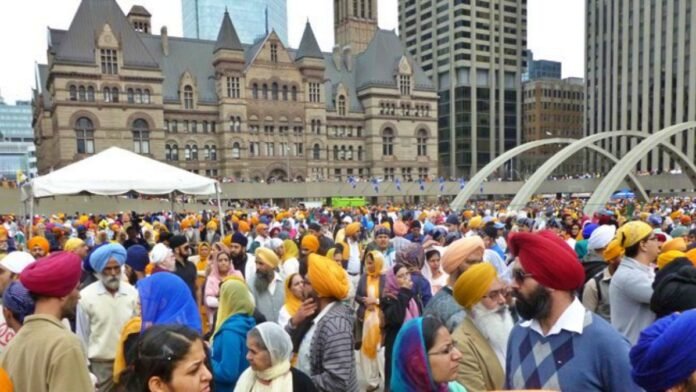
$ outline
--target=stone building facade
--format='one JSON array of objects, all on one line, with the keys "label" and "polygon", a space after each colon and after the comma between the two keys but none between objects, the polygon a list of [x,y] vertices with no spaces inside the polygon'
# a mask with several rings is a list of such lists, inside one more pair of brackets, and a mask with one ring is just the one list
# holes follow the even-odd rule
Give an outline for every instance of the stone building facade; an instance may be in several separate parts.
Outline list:
[{"label": "stone building facade", "polygon": [[[336,0],[345,12],[340,14],[341,46],[335,46],[332,53],[322,53],[308,22],[298,49],[287,48],[273,31],[250,46],[241,43],[229,16],[225,15],[216,41],[170,37],[163,26],[160,35],[153,35],[148,11],[136,6],[126,16],[114,0],[83,0],[68,30],[48,29],[48,63],[38,65],[33,117],[39,173],[48,172],[112,146],[119,146],[203,175],[256,181],[274,179],[344,180],[349,176],[412,179],[437,176],[437,93],[419,65],[407,54],[394,32],[377,29],[376,1],[369,12],[355,14],[350,0]],[[366,26],[371,24],[374,32],[367,46],[358,53]],[[359,37],[357,44],[350,43],[349,37]]]}]

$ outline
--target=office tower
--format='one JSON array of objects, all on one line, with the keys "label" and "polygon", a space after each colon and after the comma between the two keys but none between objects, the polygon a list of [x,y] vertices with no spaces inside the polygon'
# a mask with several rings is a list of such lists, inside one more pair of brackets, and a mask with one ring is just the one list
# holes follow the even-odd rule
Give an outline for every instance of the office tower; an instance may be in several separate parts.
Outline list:
[{"label": "office tower", "polygon": [[36,176],[36,162],[34,140],[34,136],[32,126],[32,107],[30,101],[17,101],[14,105],[6,104],[0,95],[0,178],[16,179],[15,178],[20,170],[25,177]]},{"label": "office tower", "polygon": [[433,0],[427,1],[399,0],[399,29],[402,41],[432,80],[439,92],[439,150],[440,174],[446,176],[470,176],[501,153],[518,145],[521,140],[521,73],[525,66],[527,10],[525,0]]},{"label": "office tower", "polygon": [[[696,27],[696,3],[692,0],[651,1],[645,0],[588,0],[586,8],[586,111],[584,128],[586,135],[618,130],[631,130],[653,133],[668,126],[690,120],[696,120]],[[675,168],[675,164],[667,155],[655,149],[640,161],[636,169],[640,171],[661,171]],[[671,142],[693,160],[696,143],[692,129],[672,138]],[[640,140],[623,138],[617,138],[601,142],[602,146],[620,157],[632,148]],[[590,167],[603,172],[610,168],[611,163],[603,160],[594,154],[589,154]]]},{"label": "office tower", "polygon": [[182,0],[183,31],[186,38],[195,38],[209,40],[215,40],[217,36],[224,12],[228,11],[242,43],[249,44],[260,38],[265,37],[267,31],[274,30],[284,44],[288,44],[287,0]]}]

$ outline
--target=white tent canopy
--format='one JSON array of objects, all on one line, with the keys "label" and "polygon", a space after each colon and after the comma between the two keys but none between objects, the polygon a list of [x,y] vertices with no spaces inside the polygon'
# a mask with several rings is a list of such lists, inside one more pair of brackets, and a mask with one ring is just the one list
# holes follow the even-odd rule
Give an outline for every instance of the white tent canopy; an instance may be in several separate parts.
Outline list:
[{"label": "white tent canopy", "polygon": [[117,147],[111,147],[104,151],[42,176],[33,179],[23,187],[23,199],[29,198],[33,208],[33,199],[61,195],[73,195],[86,192],[91,194],[109,196],[118,195],[133,191],[143,194],[154,195],[170,195],[175,192],[194,195],[217,195],[218,208],[222,214],[220,202],[220,188],[217,180],[204,177]]}]

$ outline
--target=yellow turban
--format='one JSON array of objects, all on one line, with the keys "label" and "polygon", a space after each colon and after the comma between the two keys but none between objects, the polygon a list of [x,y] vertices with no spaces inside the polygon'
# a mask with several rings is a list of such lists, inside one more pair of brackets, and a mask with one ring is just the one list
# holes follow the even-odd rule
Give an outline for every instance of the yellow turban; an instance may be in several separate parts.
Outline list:
[{"label": "yellow turban", "polygon": [[611,241],[609,243],[603,253],[604,260],[608,262],[615,259],[617,257],[623,256],[625,250],[621,246],[619,240],[615,238]]},{"label": "yellow turban", "polygon": [[238,224],[238,231],[239,231],[244,234],[245,234],[249,233],[250,229],[248,222],[244,221],[239,221]]},{"label": "yellow turban", "polygon": [[671,251],[662,252],[657,258],[657,265],[658,269],[662,269],[677,258],[684,257],[688,256],[685,253],[677,250],[669,250]]},{"label": "yellow turban", "polygon": [[256,248],[255,254],[256,260],[260,261],[268,265],[273,268],[277,268],[280,263],[280,260],[276,253],[272,250],[268,248],[262,247]]},{"label": "yellow turban", "polygon": [[488,263],[480,263],[470,267],[462,274],[458,278],[453,288],[453,296],[458,303],[466,309],[470,309],[482,299],[487,293],[497,276],[496,268]]},{"label": "yellow turban", "polygon": [[686,257],[696,266],[696,248],[693,248],[685,253]]},{"label": "yellow turban", "polygon": [[82,239],[78,238],[69,238],[71,239],[67,240],[64,246],[64,250],[67,251],[71,252],[76,250],[83,246],[85,243]]},{"label": "yellow turban", "polygon": [[472,217],[468,224],[468,228],[471,229],[476,230],[480,228],[483,222],[483,221],[482,217],[478,216]]},{"label": "yellow turban", "polygon": [[474,258],[478,261],[482,261],[485,248],[482,238],[478,236],[470,236],[472,237],[463,238],[455,241],[446,248],[441,258],[441,263],[442,267],[446,273],[451,274],[462,264],[471,258]]},{"label": "yellow turban", "polygon": [[302,238],[301,243],[301,248],[309,249],[311,253],[315,253],[319,250],[320,243],[317,237],[311,234],[307,234]]},{"label": "yellow turban", "polygon": [[349,237],[350,237],[358,233],[360,233],[359,232],[361,228],[361,224],[358,222],[354,222],[346,226],[345,231],[345,235]]},{"label": "yellow turban", "polygon": [[206,228],[210,230],[217,230],[218,226],[218,225],[213,219],[206,224]]},{"label": "yellow turban", "polygon": [[619,240],[621,245],[624,249],[631,247],[640,241],[646,239],[653,230],[651,226],[644,222],[640,221],[631,221],[620,227],[617,231],[616,236]]},{"label": "yellow turban", "polygon": [[30,239],[27,243],[27,247],[30,252],[35,246],[37,246],[41,247],[47,255],[50,249],[50,245],[48,241],[45,237],[39,236],[35,236]]},{"label": "yellow turban", "polygon": [[341,301],[347,297],[349,289],[349,283],[346,271],[337,264],[336,262],[318,254],[311,254],[308,258],[308,271],[307,276],[313,288],[319,297],[328,298],[334,298]]},{"label": "yellow turban", "polygon": [[230,248],[232,244],[232,235],[230,234],[231,235],[227,235],[220,241],[228,248]]},{"label": "yellow turban", "polygon": [[663,253],[665,252],[674,250],[682,252],[687,252],[687,243],[683,237],[678,237],[666,242],[662,245],[661,250]]}]

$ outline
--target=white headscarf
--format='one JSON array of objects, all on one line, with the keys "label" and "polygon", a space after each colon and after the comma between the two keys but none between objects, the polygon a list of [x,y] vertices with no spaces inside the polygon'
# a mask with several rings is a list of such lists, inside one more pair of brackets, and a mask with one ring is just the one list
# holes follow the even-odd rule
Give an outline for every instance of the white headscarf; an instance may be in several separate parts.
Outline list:
[{"label": "white headscarf", "polygon": [[[292,341],[289,335],[279,324],[272,322],[264,322],[253,328],[258,331],[271,359],[271,367],[262,371],[255,371],[250,367],[245,370],[240,377],[235,387],[234,391],[242,391],[263,392],[261,391],[278,392],[287,391],[288,386],[292,384],[292,375],[290,361],[292,355],[293,347]],[[270,381],[270,384],[266,383],[256,382],[259,380]]]},{"label": "white headscarf", "polygon": [[173,255],[172,250],[162,243],[157,243],[153,248],[150,253],[150,258],[151,262],[160,266],[160,267],[169,271],[173,271],[176,269],[175,262]]},{"label": "white headscarf", "polygon": [[616,227],[613,225],[601,225],[593,231],[588,240],[588,250],[593,250],[598,249],[605,248],[614,237],[616,232]]}]

